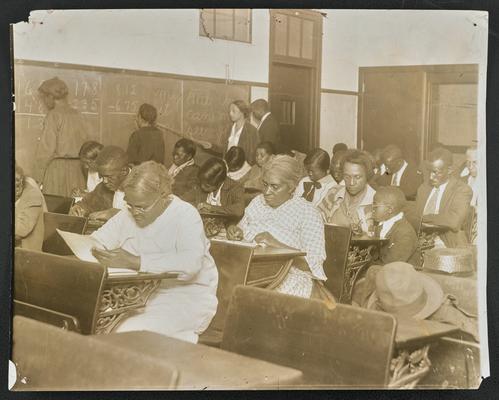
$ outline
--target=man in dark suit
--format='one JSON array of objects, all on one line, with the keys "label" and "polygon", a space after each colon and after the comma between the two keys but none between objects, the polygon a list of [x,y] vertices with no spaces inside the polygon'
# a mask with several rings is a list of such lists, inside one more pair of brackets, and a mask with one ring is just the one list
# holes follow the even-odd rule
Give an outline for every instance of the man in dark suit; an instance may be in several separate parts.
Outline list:
[{"label": "man in dark suit", "polygon": [[272,143],[277,150],[279,150],[280,140],[280,128],[279,123],[270,112],[269,106],[267,101],[263,99],[257,99],[251,103],[251,113],[258,129],[259,141],[262,142],[267,141]]},{"label": "man in dark suit", "polygon": [[377,181],[378,186],[399,186],[405,195],[407,200],[414,200],[416,196],[417,190],[423,181],[422,175],[417,171],[417,167],[407,162],[404,158],[401,149],[394,145],[389,145],[382,151],[382,161],[386,168],[386,173],[380,177]]},{"label": "man in dark suit", "polygon": [[417,192],[415,208],[410,217],[411,222],[417,231],[420,225],[424,229],[428,227],[438,229],[438,234],[435,245],[439,247],[457,247],[468,243],[463,228],[463,224],[468,214],[473,190],[466,184],[452,176],[452,154],[448,149],[437,148],[430,154],[428,162],[429,182],[421,185]]},{"label": "man in dark suit", "polygon": [[420,258],[419,252],[417,251],[418,243],[417,235],[413,227],[405,217],[403,211],[406,201],[404,193],[397,187],[388,186],[379,188],[374,196],[373,207],[373,218],[377,224],[377,232],[380,238],[384,239],[388,239],[388,243],[381,248],[378,262],[384,264],[390,263],[396,261],[408,262],[414,265],[418,265]]}]

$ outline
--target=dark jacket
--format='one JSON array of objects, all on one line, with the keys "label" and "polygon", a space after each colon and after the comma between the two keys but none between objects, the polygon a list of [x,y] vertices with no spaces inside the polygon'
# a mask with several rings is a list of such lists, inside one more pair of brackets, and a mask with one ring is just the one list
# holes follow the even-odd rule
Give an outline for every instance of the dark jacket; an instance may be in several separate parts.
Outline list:
[{"label": "dark jacket", "polygon": [[[419,173],[417,167],[410,163],[409,162],[400,180],[400,188],[404,193],[407,200],[414,200],[417,194],[417,190],[423,181],[423,175]],[[381,176],[376,182],[378,186],[391,186],[392,174],[385,174]]]},{"label": "dark jacket", "polygon": [[413,227],[404,216],[403,218],[395,223],[387,234],[388,243],[381,248],[380,253],[379,260],[382,264],[386,264],[397,261],[407,262],[418,266],[420,262],[419,252],[417,252],[418,244],[417,234]]},{"label": "dark jacket", "polygon": [[[221,212],[232,215],[236,217],[242,217],[245,209],[245,204],[244,187],[239,183],[227,177],[224,182],[221,191],[220,198],[221,206],[219,207]],[[195,192],[196,205],[200,203],[206,202],[207,194],[198,187]]]},{"label": "dark jacket", "polygon": [[261,142],[267,141],[273,143],[276,149],[279,150],[280,142],[281,138],[280,137],[280,127],[279,123],[272,114],[269,114],[258,129],[259,138]]},{"label": "dark jacket", "polygon": [[127,151],[129,159],[129,163],[136,165],[146,161],[155,161],[161,164],[164,164],[165,152],[165,146],[163,137],[163,133],[159,128],[148,126],[139,129],[132,133],[130,137]]},{"label": "dark jacket", "polygon": [[442,227],[444,231],[440,236],[446,247],[457,247],[468,243],[465,233],[463,229],[463,225],[468,214],[472,195],[472,190],[468,185],[453,177],[449,179],[445,192],[443,193],[438,214],[433,214],[423,215],[424,208],[427,200],[432,190],[432,186],[426,183],[422,184],[418,189],[414,211],[407,217],[415,229],[418,230],[422,220],[422,222]]},{"label": "dark jacket", "polygon": [[96,187],[93,191],[86,194],[80,202],[75,204],[82,208],[85,212],[85,217],[92,213],[98,211],[106,210],[112,208],[114,195],[115,192],[110,190],[101,182]]},{"label": "dark jacket", "polygon": [[174,181],[172,187],[172,193],[179,197],[183,200],[192,204],[195,206],[196,198],[192,189],[199,187],[199,182],[198,178],[199,166],[195,165],[190,165],[184,168],[175,176]]}]

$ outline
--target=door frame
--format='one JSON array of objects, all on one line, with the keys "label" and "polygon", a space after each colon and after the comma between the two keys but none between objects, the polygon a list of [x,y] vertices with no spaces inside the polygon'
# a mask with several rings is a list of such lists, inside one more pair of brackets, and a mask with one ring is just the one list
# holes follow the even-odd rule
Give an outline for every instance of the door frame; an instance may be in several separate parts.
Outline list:
[{"label": "door frame", "polygon": [[[364,82],[364,75],[370,72],[411,72],[423,74],[423,84],[421,89],[423,93],[424,104],[421,104],[422,110],[422,130],[421,130],[419,154],[420,160],[426,159],[429,151],[431,111],[430,107],[431,91],[431,85],[437,83],[478,83],[478,64],[449,64],[447,65],[419,65],[395,66],[359,67],[358,90],[357,127],[357,147],[362,149],[363,137],[363,108],[364,104],[363,99],[365,91]],[[459,76],[459,82],[452,80],[452,76]]]},{"label": "door frame", "polygon": [[[269,44],[269,55],[268,96],[270,108],[273,105],[270,103],[272,84],[271,80],[273,64],[283,64],[293,66],[305,67],[311,69],[311,80],[312,84],[310,98],[310,117],[308,139],[309,149],[318,147],[320,142],[320,121],[321,99],[321,74],[322,56],[323,16],[320,12],[302,9],[270,9]],[[275,36],[273,20],[276,18],[276,13],[294,16],[298,14],[307,19],[314,21],[314,31],[315,51],[312,60],[308,60],[286,56],[275,55],[274,50],[274,40]]]}]

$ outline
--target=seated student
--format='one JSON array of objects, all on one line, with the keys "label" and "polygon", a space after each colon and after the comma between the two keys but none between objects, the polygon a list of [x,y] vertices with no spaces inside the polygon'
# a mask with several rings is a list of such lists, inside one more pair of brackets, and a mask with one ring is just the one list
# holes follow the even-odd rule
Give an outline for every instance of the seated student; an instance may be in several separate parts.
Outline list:
[{"label": "seated student", "polygon": [[227,175],[229,178],[242,184],[246,181],[247,175],[251,169],[251,166],[247,163],[244,151],[241,147],[233,146],[228,151],[225,155],[224,159],[226,163],[228,170]]},{"label": "seated student", "polygon": [[219,212],[225,214],[230,214],[236,217],[241,217],[244,212],[244,187],[239,183],[234,181],[227,176],[227,167],[223,160],[216,158],[210,158],[200,168],[198,173],[199,187],[194,189],[195,203],[200,212]]},{"label": "seated student", "polygon": [[260,191],[263,191],[262,174],[262,169],[265,164],[275,155],[275,148],[271,142],[266,141],[259,143],[256,149],[255,164],[251,168],[244,183],[245,189],[252,189]]},{"label": "seated student", "polygon": [[15,164],[15,203],[14,207],[15,215],[14,225],[15,231],[15,240],[16,246],[32,250],[41,251],[44,238],[44,220],[43,213],[47,210],[43,194],[34,179],[25,176],[21,167]]},{"label": "seated student", "polygon": [[435,241],[435,247],[457,247],[467,244],[467,239],[463,228],[463,224],[468,214],[473,192],[469,186],[452,176],[452,154],[448,149],[437,148],[430,154],[428,162],[429,182],[421,185],[417,191],[415,209],[407,216],[415,229],[419,230],[421,226],[430,225],[438,227],[440,231]]},{"label": "seated student", "polygon": [[100,263],[107,267],[128,268],[143,272],[158,273],[179,273],[178,279],[165,279],[152,295],[144,309],[123,320],[117,327],[117,332],[148,330],[183,340],[196,343],[199,335],[207,328],[216,311],[217,305],[216,295],[218,276],[216,265],[209,251],[209,243],[204,233],[202,220],[194,207],[171,194],[171,179],[165,167],[153,161],[149,161],[133,168],[122,184],[128,209],[122,210],[91,235],[109,250],[93,249],[93,253]]},{"label": "seated student", "polygon": [[418,188],[422,182],[422,175],[417,172],[417,167],[406,161],[403,156],[402,152],[398,146],[392,145],[388,145],[384,150],[381,157],[383,163],[386,167],[386,173],[380,177],[377,181],[378,186],[399,186],[408,200],[414,200]]},{"label": "seated student", "polygon": [[157,111],[155,107],[144,102],[139,108],[136,118],[136,123],[138,130],[134,131],[130,137],[127,151],[129,162],[135,166],[145,161],[153,160],[159,163],[163,163],[165,158],[165,147],[163,133],[156,125]]},{"label": "seated student", "polygon": [[377,230],[381,239],[388,239],[388,243],[381,248],[378,262],[384,264],[396,261],[408,262],[414,265],[419,265],[419,255],[417,251],[418,245],[418,239],[415,230],[405,217],[403,211],[406,201],[404,194],[398,187],[380,187],[376,192],[372,206],[373,210],[373,220],[378,223]]},{"label": "seated student", "polygon": [[124,194],[120,189],[121,184],[128,174],[130,170],[126,152],[122,149],[116,146],[107,146],[102,149],[95,162],[97,169],[102,180],[93,191],[85,195],[82,200],[75,204],[71,209],[69,214],[78,216],[87,217],[94,220],[99,220],[106,221],[121,210],[126,208],[126,203],[124,200]]},{"label": "seated student", "polygon": [[355,234],[367,233],[372,231],[372,227],[371,208],[375,191],[368,183],[369,178],[371,178],[373,173],[372,164],[366,152],[355,150],[348,150],[344,157],[343,176],[346,185],[338,190],[331,190],[318,206],[326,223],[342,226],[350,226]]},{"label": "seated student", "polygon": [[345,151],[348,150],[348,146],[344,143],[339,142],[334,145],[332,151],[332,156],[333,156],[337,153],[341,151]]},{"label": "seated student", "polygon": [[292,266],[284,280],[276,289],[279,292],[306,298],[314,297],[321,292],[322,282],[327,279],[322,266],[326,257],[325,250],[324,227],[320,214],[311,203],[300,197],[293,196],[300,178],[300,165],[292,157],[284,155],[277,155],[263,166],[263,178],[264,192],[253,199],[246,209],[243,217],[238,225],[229,226],[227,230],[227,238],[231,240],[239,240],[252,241],[273,247],[291,247],[306,252],[306,256],[295,259]]},{"label": "seated student", "polygon": [[476,144],[466,150],[466,160],[464,168],[461,170],[460,177],[461,181],[467,184],[471,188],[473,192],[473,196],[471,200],[471,205],[476,207],[478,203],[478,192],[479,188],[477,176],[478,175],[477,164],[477,149]]},{"label": "seated student", "polygon": [[300,196],[304,198],[315,206],[319,204],[330,190],[338,185],[329,172],[330,162],[329,154],[324,150],[320,148],[316,148],[308,153],[304,161],[304,165],[308,175],[301,179],[295,192],[295,196]]},{"label": "seated student", "polygon": [[335,152],[332,157],[330,167],[330,173],[333,178],[338,185],[344,186],[346,184],[343,180],[343,170],[344,158],[347,153],[346,149]]},{"label": "seated student", "polygon": [[183,138],[175,143],[172,155],[173,157],[173,163],[168,171],[169,175],[173,178],[172,193],[183,200],[193,204],[195,198],[188,193],[193,193],[192,189],[198,186],[199,183],[198,178],[199,166],[195,165],[194,157],[196,153],[196,146],[192,140]]},{"label": "seated student", "polygon": [[87,141],[80,147],[79,155],[82,172],[85,178],[86,184],[86,188],[75,188],[72,193],[72,197],[82,197],[86,193],[93,191],[95,188],[102,180],[99,175],[95,165],[95,161],[98,155],[104,146],[98,142],[92,141]]}]

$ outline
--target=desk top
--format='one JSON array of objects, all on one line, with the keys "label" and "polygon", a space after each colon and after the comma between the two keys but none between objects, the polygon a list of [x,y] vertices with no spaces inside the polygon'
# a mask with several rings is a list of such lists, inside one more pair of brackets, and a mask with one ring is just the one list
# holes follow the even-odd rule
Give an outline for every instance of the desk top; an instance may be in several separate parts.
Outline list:
[{"label": "desk top", "polygon": [[298,249],[283,248],[269,247],[257,246],[254,251],[253,255],[253,259],[257,260],[271,258],[292,258],[306,255],[306,253]]},{"label": "desk top", "polygon": [[244,389],[262,388],[267,389],[275,389],[298,384],[302,376],[302,372],[298,370],[255,359],[204,345],[186,342],[155,333],[144,331],[129,332],[95,336],[99,340],[140,352],[145,355],[166,360],[178,370],[179,376],[177,389],[191,390]]},{"label": "desk top", "polygon": [[395,340],[397,348],[403,348],[411,346],[422,346],[440,337],[446,336],[459,330],[456,326],[429,320],[418,320],[410,318],[399,318],[397,320],[397,327]]},{"label": "desk top", "polygon": [[388,243],[388,239],[384,239],[372,237],[365,235],[367,236],[352,236],[350,242],[351,245],[362,245],[364,246],[373,244],[382,245]]}]

